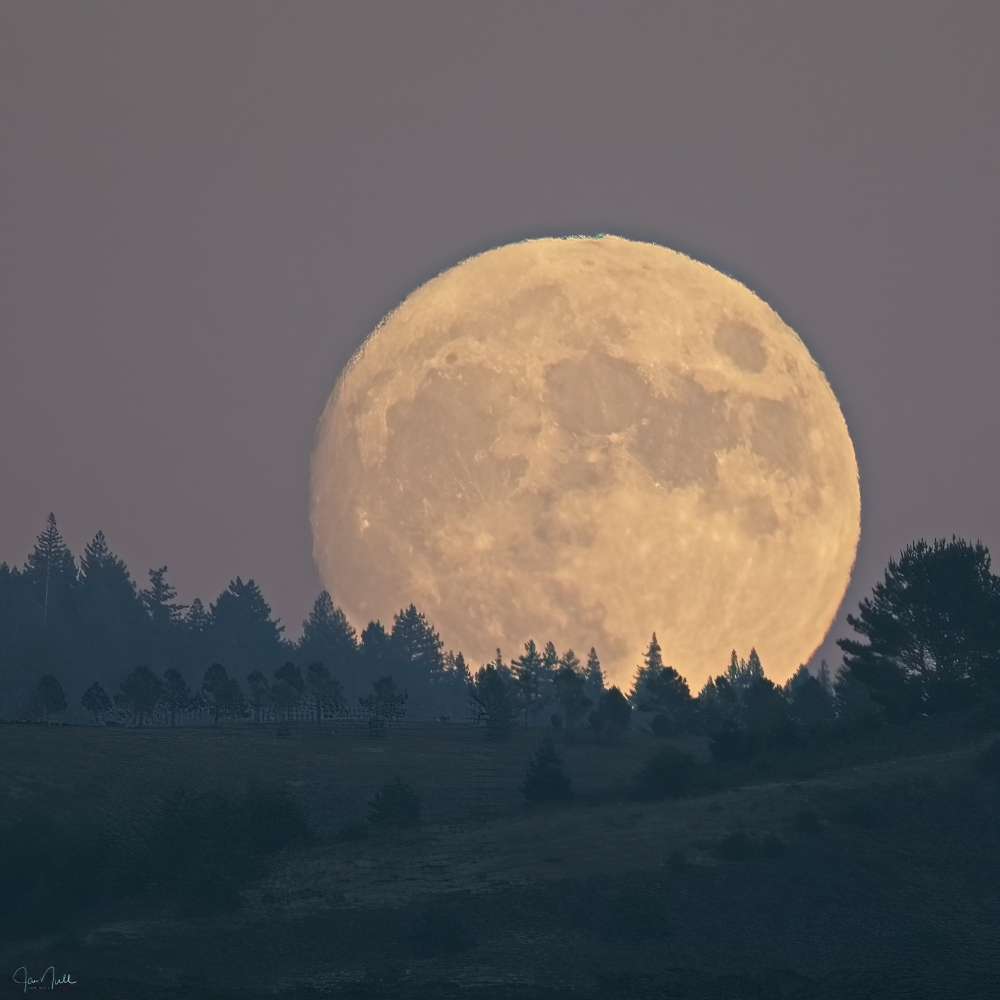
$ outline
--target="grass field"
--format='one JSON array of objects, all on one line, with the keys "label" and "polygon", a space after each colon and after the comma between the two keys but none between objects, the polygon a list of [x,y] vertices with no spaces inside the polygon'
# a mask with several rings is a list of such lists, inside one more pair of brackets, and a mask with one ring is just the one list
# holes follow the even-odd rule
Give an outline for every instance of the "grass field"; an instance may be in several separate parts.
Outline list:
[{"label": "grass field", "polygon": [[[525,807],[518,786],[543,732],[521,729],[502,742],[469,725],[401,725],[381,740],[351,726],[311,725],[160,729],[0,725],[0,794],[11,833],[1,862],[15,885],[21,868],[66,862],[45,884],[48,902],[30,921],[18,914],[40,891],[22,878],[23,898],[8,890],[3,959],[13,968],[52,965],[75,974],[74,996],[225,996],[304,995],[797,997],[1000,996],[1000,797],[996,781],[976,768],[980,753],[993,737],[954,719],[798,747],[723,766],[710,762],[706,743],[692,738],[682,747],[698,759],[698,795],[656,801],[636,794],[635,776],[664,741],[633,732],[617,747],[554,734],[576,796],[565,804]],[[420,823],[408,829],[378,831],[365,826],[367,804],[384,782],[400,777],[423,802]],[[37,848],[32,824],[49,830]]]}]

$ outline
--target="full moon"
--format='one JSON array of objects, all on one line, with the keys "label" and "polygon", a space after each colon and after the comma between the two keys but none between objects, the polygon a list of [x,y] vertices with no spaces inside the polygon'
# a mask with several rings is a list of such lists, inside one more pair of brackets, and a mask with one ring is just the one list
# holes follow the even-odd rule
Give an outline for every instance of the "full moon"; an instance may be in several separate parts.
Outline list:
[{"label": "full moon", "polygon": [[860,535],[858,466],[846,423],[831,387],[799,337],[762,300],[732,278],[663,246],[606,237],[536,240],[504,246],[466,260],[418,288],[372,332],[341,373],[320,420],[311,469],[311,518],[315,564],[334,600],[355,623],[383,620],[413,602],[473,669],[496,653],[515,657],[529,638],[574,649],[582,659],[595,646],[611,682],[628,687],[651,633],[656,632],[665,657],[696,689],[727,666],[730,652],[757,649],[768,677],[781,682],[813,654],[826,635],[848,585]]}]

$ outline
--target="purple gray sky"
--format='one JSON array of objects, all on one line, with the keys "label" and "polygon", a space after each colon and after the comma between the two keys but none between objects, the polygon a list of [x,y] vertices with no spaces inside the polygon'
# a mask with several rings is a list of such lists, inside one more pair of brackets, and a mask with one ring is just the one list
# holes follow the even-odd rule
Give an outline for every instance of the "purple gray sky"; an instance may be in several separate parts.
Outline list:
[{"label": "purple gray sky", "polygon": [[21,563],[52,509],[75,552],[100,528],[137,576],[166,562],[183,599],[213,600],[233,575],[254,576],[293,636],[320,586],[311,561],[307,514],[308,462],[316,421],[340,368],[376,322],[418,284],[468,255],[524,237],[605,232],[665,244],[727,271],[758,293],[802,336],[841,400],[862,469],[863,526],[857,569],[833,636],[892,554],[917,536],[965,535],[1000,551],[1000,336],[996,298],[1000,245],[1000,6],[994,3],[515,3],[172,3],[5,4],[0,16],[0,559]]}]

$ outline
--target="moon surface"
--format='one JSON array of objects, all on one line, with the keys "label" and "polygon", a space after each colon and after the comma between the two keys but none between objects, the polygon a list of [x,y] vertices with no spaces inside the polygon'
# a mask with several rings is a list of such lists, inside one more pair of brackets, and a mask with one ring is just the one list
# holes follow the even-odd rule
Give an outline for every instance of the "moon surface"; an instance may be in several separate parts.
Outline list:
[{"label": "moon surface", "polygon": [[860,532],[860,493],[855,453],[841,409],[825,377],[796,333],[746,287],[710,267],[661,246],[609,237],[537,240],[503,246],[467,260],[419,287],[368,336],[339,377],[320,420],[311,469],[311,519],[315,561],[324,584],[354,623],[384,621],[412,601],[473,667],[492,658],[497,647],[513,657],[529,637],[583,655],[594,645],[612,682],[627,687],[654,629],[665,657],[697,689],[709,676],[725,670],[731,650],[757,649],[768,677],[783,681],[822,643],[848,585]]}]

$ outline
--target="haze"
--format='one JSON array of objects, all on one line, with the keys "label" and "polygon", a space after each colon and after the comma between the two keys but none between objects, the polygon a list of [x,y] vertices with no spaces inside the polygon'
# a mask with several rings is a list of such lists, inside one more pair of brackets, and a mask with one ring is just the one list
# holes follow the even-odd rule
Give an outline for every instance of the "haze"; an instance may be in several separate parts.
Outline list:
[{"label": "haze", "polygon": [[[0,560],[23,561],[51,509],[76,553],[99,528],[135,572],[167,563],[182,600],[212,600],[235,574],[255,578],[293,637],[320,586],[312,565],[307,514],[308,460],[317,419],[338,371],[369,330],[414,287],[456,261],[493,246],[533,236],[609,232],[675,247],[736,277],[767,301],[799,334],[830,380],[855,442],[864,491],[861,551],[844,609],[853,608],[892,554],[916,536],[965,535],[1000,545],[997,451],[1000,432],[994,293],[1000,192],[998,10],[995,5],[842,4],[808,12],[793,4],[691,5],[504,4],[488,10],[460,5],[173,5],[16,5],[0,10],[0,178],[4,190],[0,269]],[[816,654],[837,661],[830,641]]]}]

